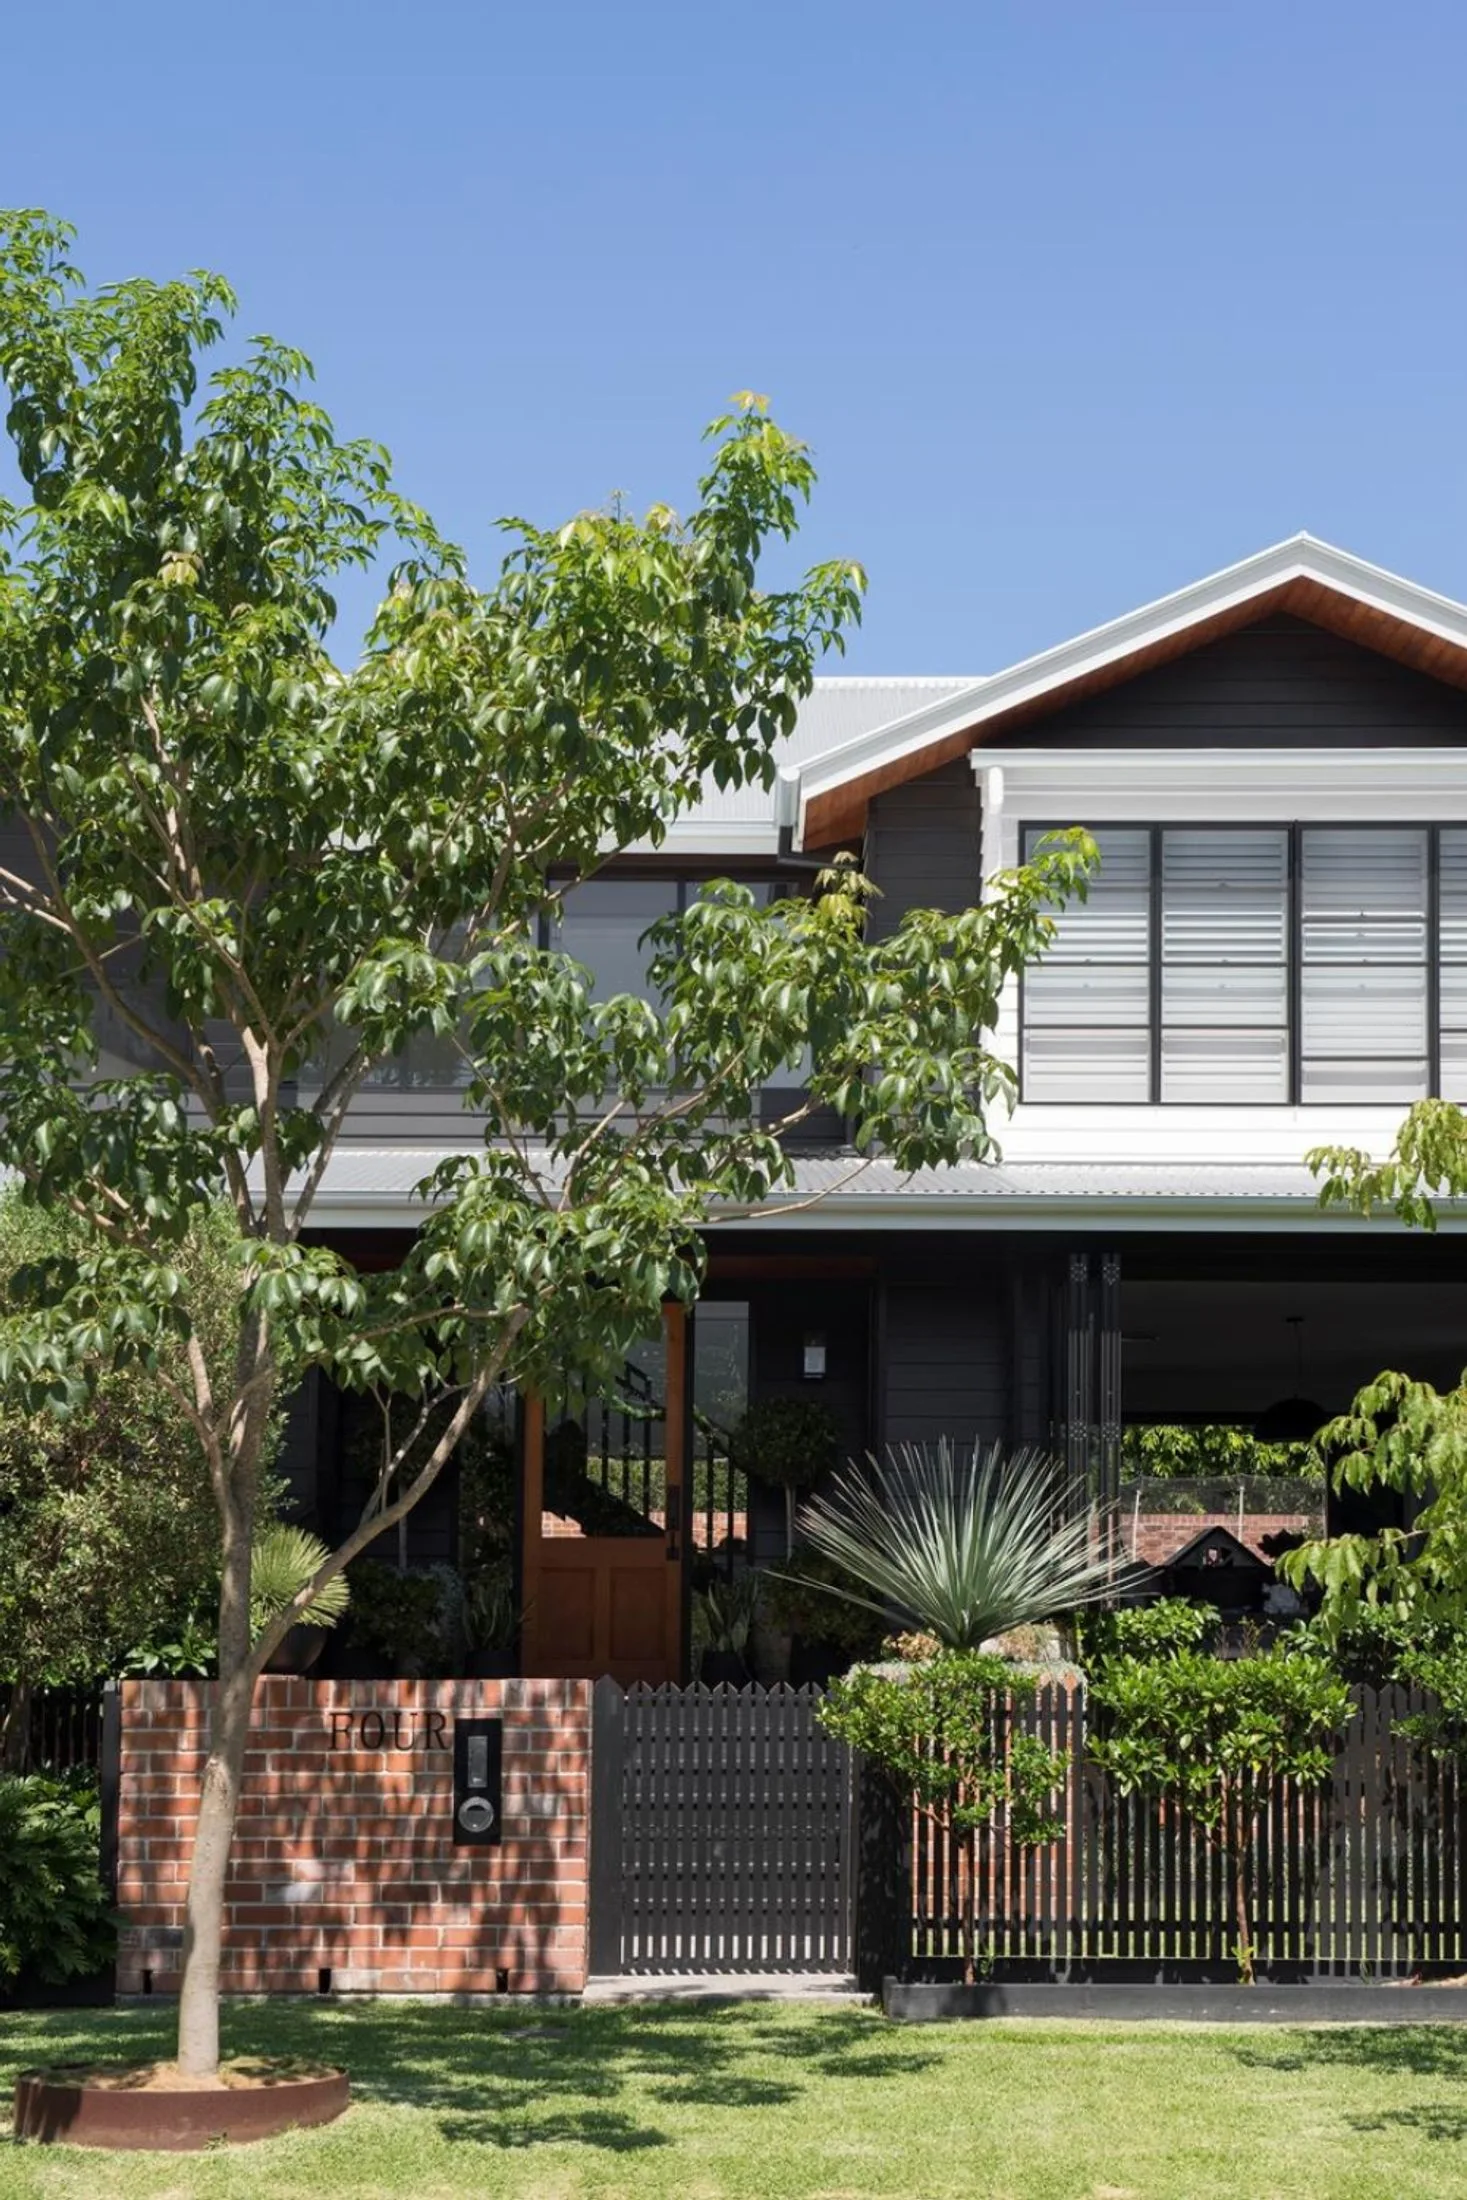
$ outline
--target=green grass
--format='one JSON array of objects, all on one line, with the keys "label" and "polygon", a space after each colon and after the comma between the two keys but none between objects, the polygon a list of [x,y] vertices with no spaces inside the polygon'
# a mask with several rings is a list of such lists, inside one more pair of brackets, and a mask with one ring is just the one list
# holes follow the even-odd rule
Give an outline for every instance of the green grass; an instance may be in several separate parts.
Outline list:
[{"label": "green grass", "polygon": [[[326,2130],[198,2156],[118,2155],[0,2145],[3,2200],[325,2200],[407,2194],[414,2200],[572,2200],[584,2194],[691,2200],[870,2200],[1295,2200],[1405,2200],[1467,2191],[1467,2032],[1450,2027],[1289,2030],[1048,2023],[895,2028],[867,2009],[829,2005],[650,2005],[564,2010],[274,2004],[230,2012],[228,2051],[288,2053],[345,2062],[353,2073],[354,2107]],[[168,2050],[165,2015],[134,2011],[0,2016],[0,2079],[7,2101],[15,2069],[43,2060],[151,2057]]]}]

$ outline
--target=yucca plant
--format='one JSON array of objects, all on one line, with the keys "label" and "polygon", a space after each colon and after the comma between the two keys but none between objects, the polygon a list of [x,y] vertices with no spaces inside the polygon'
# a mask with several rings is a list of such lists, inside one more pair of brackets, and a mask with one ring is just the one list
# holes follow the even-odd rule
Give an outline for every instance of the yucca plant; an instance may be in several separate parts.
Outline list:
[{"label": "yucca plant", "polygon": [[[309,1531],[286,1522],[273,1521],[257,1534],[253,1548],[251,1575],[251,1634],[257,1638],[272,1619],[305,1587],[328,1554],[327,1546]],[[351,1592],[345,1574],[339,1574],[329,1581],[315,1600],[298,1615],[297,1624],[317,1628],[332,1627],[348,1607]]]},{"label": "yucca plant", "polygon": [[945,1437],[935,1444],[889,1447],[884,1462],[869,1454],[864,1465],[852,1464],[803,1509],[799,1525],[805,1541],[834,1561],[865,1591],[831,1588],[828,1593],[882,1614],[898,1615],[951,1650],[976,1651],[987,1641],[1016,1627],[1052,1620],[1114,1593],[1121,1568],[1105,1547],[1094,1511],[1066,1515],[1064,1471],[1054,1457],[1028,1447],[1008,1454],[1000,1443],[962,1453]]}]

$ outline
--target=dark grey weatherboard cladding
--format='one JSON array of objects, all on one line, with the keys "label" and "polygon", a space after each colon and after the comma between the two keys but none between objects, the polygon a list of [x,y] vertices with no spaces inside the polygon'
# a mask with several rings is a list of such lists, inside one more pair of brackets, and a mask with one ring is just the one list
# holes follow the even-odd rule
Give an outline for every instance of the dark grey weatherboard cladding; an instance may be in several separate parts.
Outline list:
[{"label": "dark grey weatherboard cladding", "polygon": [[1034,746],[1128,748],[1195,746],[1467,746],[1467,694],[1283,613],[1273,616],[1107,691],[985,741],[984,750]]},{"label": "dark grey weatherboard cladding", "polygon": [[1013,1354],[1007,1281],[996,1273],[978,1283],[889,1284],[885,1296],[884,1440],[929,1442],[946,1435],[961,1445],[1009,1437]]},{"label": "dark grey weatherboard cladding", "polygon": [[954,914],[972,906],[981,898],[980,793],[968,760],[960,759],[925,776],[874,798],[869,809],[865,854],[867,872],[881,891],[872,912],[871,929],[877,939],[891,934],[911,908],[926,907]]}]

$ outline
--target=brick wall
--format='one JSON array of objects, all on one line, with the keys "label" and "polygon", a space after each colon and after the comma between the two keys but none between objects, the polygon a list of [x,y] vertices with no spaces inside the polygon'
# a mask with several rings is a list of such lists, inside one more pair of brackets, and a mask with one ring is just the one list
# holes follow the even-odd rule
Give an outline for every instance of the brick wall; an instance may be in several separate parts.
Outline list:
[{"label": "brick wall", "polygon": [[1120,1522],[1121,1540],[1128,1555],[1153,1565],[1164,1565],[1186,1545],[1208,1530],[1220,1526],[1236,1536],[1258,1557],[1271,1564],[1271,1556],[1263,1547],[1263,1537],[1285,1532],[1307,1535],[1322,1532],[1319,1513],[1243,1514],[1241,1524],[1236,1510],[1205,1513],[1127,1513],[1123,1507]]},{"label": "brick wall", "polygon": [[[578,1992],[586,1977],[590,1685],[552,1680],[325,1682],[270,1676],[259,1687],[228,1891],[223,1982],[226,1991],[318,1991],[328,1969],[333,1992]],[[186,1879],[205,1743],[206,1685],[146,1681],[123,1684],[118,1903],[127,1919],[118,1969],[119,1992],[168,1991],[177,1991]],[[452,1845],[453,1723],[455,1715],[503,1719],[503,1840],[497,1847]]]}]

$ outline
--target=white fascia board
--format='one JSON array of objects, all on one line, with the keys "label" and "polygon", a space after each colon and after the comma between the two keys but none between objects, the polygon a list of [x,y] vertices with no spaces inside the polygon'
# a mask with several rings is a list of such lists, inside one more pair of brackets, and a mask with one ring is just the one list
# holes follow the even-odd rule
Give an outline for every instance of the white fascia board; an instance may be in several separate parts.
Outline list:
[{"label": "white fascia board", "polygon": [[1467,608],[1302,533],[1170,595],[999,672],[964,691],[813,758],[800,766],[801,838],[809,800],[881,764],[892,762],[1010,709],[1014,709],[1296,579],[1308,579],[1407,622],[1443,640],[1467,649]]},{"label": "white fascia board", "polygon": [[1163,822],[1194,804],[1205,804],[1205,815],[1242,821],[1277,820],[1282,802],[1290,814],[1324,822],[1357,813],[1369,819],[1385,814],[1439,816],[1445,807],[1467,813],[1467,745],[1463,747],[1397,747],[1072,749],[1057,747],[973,751],[969,761],[980,783],[1001,773],[1002,803],[1010,817],[1061,797],[1068,808],[1093,806],[1096,814],[1124,815]]}]

